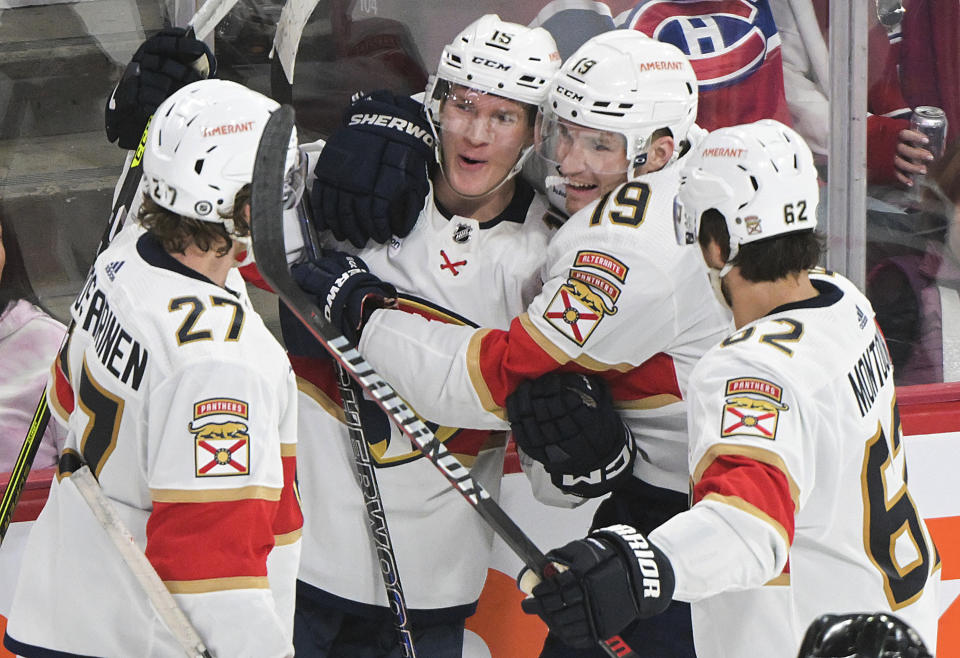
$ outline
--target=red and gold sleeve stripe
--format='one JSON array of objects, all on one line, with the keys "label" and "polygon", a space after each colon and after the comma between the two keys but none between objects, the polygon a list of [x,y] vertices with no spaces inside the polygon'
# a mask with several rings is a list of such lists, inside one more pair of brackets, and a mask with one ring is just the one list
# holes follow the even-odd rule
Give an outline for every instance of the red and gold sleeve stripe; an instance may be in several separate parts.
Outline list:
[{"label": "red and gold sleeve stripe", "polygon": [[526,313],[513,320],[508,331],[485,329],[475,332],[468,345],[466,360],[471,383],[484,409],[505,419],[505,402],[508,395],[514,391],[521,381],[534,378],[558,369],[602,375],[607,380],[618,407],[642,409],[657,408],[682,400],[673,359],[667,354],[656,354],[641,365],[625,363],[607,364],[583,354],[572,358],[555,345],[533,324]]},{"label": "red and gold sleeve stripe", "polygon": [[75,403],[73,391],[71,387],[69,375],[69,366],[67,356],[67,352],[70,342],[69,337],[59,354],[52,364],[50,377],[52,384],[50,391],[53,395],[48,395],[48,404],[52,413],[54,413],[65,422],[73,411]]},{"label": "red and gold sleeve stripe", "polygon": [[274,524],[273,530],[276,545],[284,545],[293,543],[300,538],[303,520],[299,496],[296,486],[296,444],[281,444],[281,453],[283,465],[284,483]]},{"label": "red and gold sleeve stripe", "polygon": [[781,536],[788,547],[792,544],[795,524],[795,515],[798,509],[799,490],[781,457],[775,453],[755,447],[719,444],[710,448],[700,460],[693,474],[693,504],[703,500],[711,500],[735,507],[767,523]]},{"label": "red and gold sleeve stripe", "polygon": [[234,500],[212,500],[208,502],[154,502],[154,508],[148,521],[146,555],[170,591],[180,593],[194,593],[236,589],[268,588],[266,560],[275,543],[273,525],[277,512],[279,489],[275,500],[258,497],[246,497]]}]

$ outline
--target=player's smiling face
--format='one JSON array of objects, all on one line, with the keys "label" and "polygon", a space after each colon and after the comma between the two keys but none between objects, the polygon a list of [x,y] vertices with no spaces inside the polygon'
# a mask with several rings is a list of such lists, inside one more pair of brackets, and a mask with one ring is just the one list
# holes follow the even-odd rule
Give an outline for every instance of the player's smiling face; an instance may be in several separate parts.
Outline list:
[{"label": "player's smiling face", "polygon": [[532,130],[523,104],[498,96],[477,91],[454,84],[440,110],[440,134],[444,174],[449,185],[460,195],[474,197],[490,193],[508,176],[526,146],[532,143]]},{"label": "player's smiling face", "polygon": [[626,142],[623,136],[617,133],[583,127],[561,119],[556,126],[556,157],[558,171],[563,178],[566,197],[566,212],[571,215],[627,180]]}]

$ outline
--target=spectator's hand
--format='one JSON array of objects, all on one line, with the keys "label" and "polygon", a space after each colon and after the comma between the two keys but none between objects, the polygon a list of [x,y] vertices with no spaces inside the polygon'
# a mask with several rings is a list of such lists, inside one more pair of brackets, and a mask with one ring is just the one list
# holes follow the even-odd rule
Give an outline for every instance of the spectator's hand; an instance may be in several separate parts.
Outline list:
[{"label": "spectator's hand", "polygon": [[210,77],[216,72],[216,59],[207,45],[179,27],[166,27],[144,41],[134,54],[121,79],[108,100],[105,112],[105,125],[108,139],[125,149],[137,148],[148,120],[162,102],[180,88],[192,82]]},{"label": "spectator's hand", "polygon": [[895,175],[900,183],[907,187],[912,187],[914,176],[919,175],[925,175],[927,171],[926,165],[935,159],[933,154],[924,147],[930,142],[927,137],[920,132],[905,129],[900,131],[899,136],[900,140],[894,158]]}]

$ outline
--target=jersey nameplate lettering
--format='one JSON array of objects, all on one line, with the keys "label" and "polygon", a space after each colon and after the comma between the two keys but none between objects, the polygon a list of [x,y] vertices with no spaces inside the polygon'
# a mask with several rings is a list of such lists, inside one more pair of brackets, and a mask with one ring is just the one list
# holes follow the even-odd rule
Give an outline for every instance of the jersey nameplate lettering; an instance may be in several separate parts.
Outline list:
[{"label": "jersey nameplate lettering", "polygon": [[121,382],[138,391],[148,364],[148,350],[128,332],[123,328],[111,309],[104,292],[97,287],[97,277],[94,273],[88,279],[83,290],[74,304],[74,308],[78,313],[80,329],[90,334],[98,358],[105,368]]}]

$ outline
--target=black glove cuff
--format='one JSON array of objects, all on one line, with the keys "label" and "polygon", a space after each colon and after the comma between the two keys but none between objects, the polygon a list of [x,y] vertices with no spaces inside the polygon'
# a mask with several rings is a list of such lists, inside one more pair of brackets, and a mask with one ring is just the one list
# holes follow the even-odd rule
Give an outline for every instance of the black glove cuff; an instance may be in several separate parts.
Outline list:
[{"label": "black glove cuff", "polygon": [[664,611],[672,600],[675,587],[675,578],[671,562],[660,549],[648,541],[645,536],[634,528],[623,523],[594,531],[589,536],[604,542],[613,547],[630,567],[630,575],[634,593],[637,600],[638,614],[640,618],[650,617]]}]

